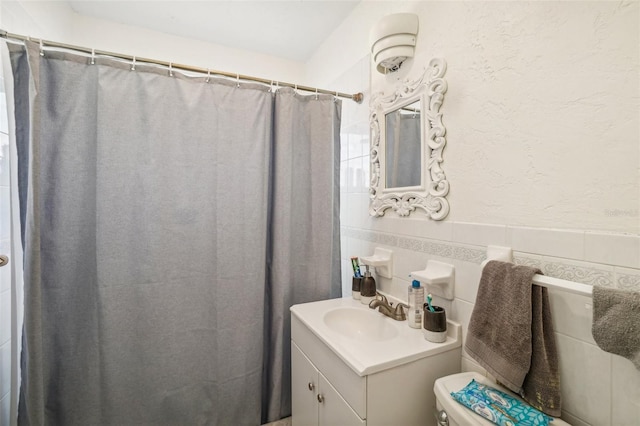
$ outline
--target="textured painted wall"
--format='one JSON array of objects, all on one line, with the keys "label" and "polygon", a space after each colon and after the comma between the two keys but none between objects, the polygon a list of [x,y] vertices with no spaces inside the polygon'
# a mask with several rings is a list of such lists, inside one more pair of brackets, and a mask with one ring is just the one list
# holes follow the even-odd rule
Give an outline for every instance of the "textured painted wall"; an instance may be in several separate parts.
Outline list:
[{"label": "textured painted wall", "polygon": [[[400,80],[417,76],[432,57],[440,56],[448,61],[447,77],[449,88],[443,108],[448,142],[443,165],[451,184],[449,220],[527,226],[640,233],[640,120],[639,55],[640,14],[638,2],[373,2],[365,1],[319,50],[309,69],[318,79],[322,75],[340,75],[337,71],[349,59],[361,58],[369,49],[367,35],[372,24],[385,14],[404,11],[418,13],[420,21],[416,58],[405,63],[399,72],[386,76],[372,71],[371,92],[388,91]],[[336,62],[326,61],[332,51]]]},{"label": "textured painted wall", "polygon": [[[638,233],[640,229],[638,166],[640,158],[639,117],[639,3],[585,2],[464,2],[441,4],[422,3],[418,11],[422,25],[418,41],[418,56],[404,71],[409,77],[433,56],[442,56],[447,59],[449,88],[444,107],[449,144],[445,153],[445,169],[451,182],[451,219],[458,221],[566,228],[609,230]],[[375,78],[372,90],[387,88],[384,79]]]}]

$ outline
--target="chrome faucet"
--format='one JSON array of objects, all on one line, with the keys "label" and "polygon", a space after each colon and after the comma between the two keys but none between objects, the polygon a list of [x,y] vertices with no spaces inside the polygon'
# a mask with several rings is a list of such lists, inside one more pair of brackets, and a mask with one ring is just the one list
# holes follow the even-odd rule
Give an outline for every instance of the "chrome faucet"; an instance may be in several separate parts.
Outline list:
[{"label": "chrome faucet", "polygon": [[386,297],[380,293],[376,293],[376,298],[369,303],[370,308],[375,310],[377,307],[379,312],[393,319],[398,321],[402,321],[406,320],[406,315],[404,309],[409,309],[409,306],[403,303],[399,303],[394,307],[388,301]]}]

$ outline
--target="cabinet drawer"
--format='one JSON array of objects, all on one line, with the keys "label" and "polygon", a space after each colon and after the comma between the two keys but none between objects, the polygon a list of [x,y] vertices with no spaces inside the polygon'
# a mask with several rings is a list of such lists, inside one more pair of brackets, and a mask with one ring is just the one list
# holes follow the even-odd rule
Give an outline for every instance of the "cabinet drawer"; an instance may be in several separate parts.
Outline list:
[{"label": "cabinet drawer", "polygon": [[323,342],[312,332],[293,314],[291,317],[291,333],[292,339],[314,365],[321,372],[352,408],[362,419],[366,419],[366,377],[359,376],[349,367]]}]

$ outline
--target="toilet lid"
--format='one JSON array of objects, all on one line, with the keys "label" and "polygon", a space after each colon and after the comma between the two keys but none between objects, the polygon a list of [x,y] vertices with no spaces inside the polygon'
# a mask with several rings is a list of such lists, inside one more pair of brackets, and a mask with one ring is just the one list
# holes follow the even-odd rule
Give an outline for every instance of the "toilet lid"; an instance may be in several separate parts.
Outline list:
[{"label": "toilet lid", "polygon": [[[442,407],[447,413],[450,418],[460,425],[477,426],[490,426],[494,424],[480,416],[456,401],[450,396],[451,392],[456,392],[464,388],[473,379],[480,383],[493,387],[522,400],[512,392],[497,384],[486,377],[474,372],[465,372],[440,378],[435,381],[434,387],[434,391],[436,398]],[[549,426],[570,426],[569,424],[558,418],[554,418]]]}]

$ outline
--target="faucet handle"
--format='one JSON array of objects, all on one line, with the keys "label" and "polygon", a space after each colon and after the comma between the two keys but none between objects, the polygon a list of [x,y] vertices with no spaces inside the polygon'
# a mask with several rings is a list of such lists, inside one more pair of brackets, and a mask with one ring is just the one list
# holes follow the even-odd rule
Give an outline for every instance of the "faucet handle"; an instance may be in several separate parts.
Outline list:
[{"label": "faucet handle", "polygon": [[410,307],[406,304],[399,302],[398,302],[395,307],[395,311],[396,313],[405,312],[401,310],[404,308],[408,310]]},{"label": "faucet handle", "polygon": [[376,298],[379,298],[383,303],[388,304],[388,301],[386,297],[382,294],[378,292],[376,292]]},{"label": "faucet handle", "polygon": [[406,320],[406,312],[408,312],[409,308],[410,307],[406,304],[400,302],[396,304],[395,308],[394,313],[399,320]]}]

